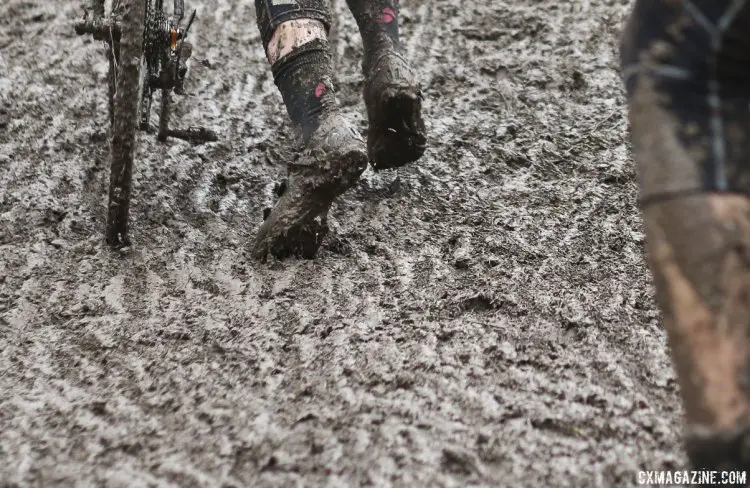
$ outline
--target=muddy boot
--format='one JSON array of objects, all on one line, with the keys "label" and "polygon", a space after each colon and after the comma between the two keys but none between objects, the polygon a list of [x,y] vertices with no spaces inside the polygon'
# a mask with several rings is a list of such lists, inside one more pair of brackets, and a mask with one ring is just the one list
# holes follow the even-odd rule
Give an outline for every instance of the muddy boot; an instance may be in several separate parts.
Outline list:
[{"label": "muddy boot", "polygon": [[686,439],[686,450],[694,469],[729,471],[739,470],[746,471],[750,470],[750,428],[745,427],[728,430],[716,431],[709,429],[691,428],[687,434]]},{"label": "muddy boot", "polygon": [[426,146],[425,126],[421,115],[422,93],[413,71],[404,57],[396,51],[390,50],[382,53],[374,59],[366,76],[364,88],[364,98],[367,109],[369,126],[368,141],[368,154],[373,168],[375,171],[399,167],[419,159],[424,153]]},{"label": "muddy boot", "polygon": [[285,187],[277,204],[267,216],[256,237],[253,248],[254,258],[265,259],[269,253],[280,259],[293,255],[309,258],[314,257],[327,231],[326,218],[328,210],[335,199],[355,184],[367,165],[367,157],[363,139],[342,114],[335,112],[324,118],[295,161],[290,163]]},{"label": "muddy boot", "polygon": [[364,51],[363,71],[365,75],[364,98],[367,109],[369,126],[368,141],[368,154],[374,170],[380,170],[399,167],[417,160],[423,155],[426,145],[425,126],[421,113],[422,93],[414,72],[403,54],[404,50],[399,40],[399,0],[346,0],[357,22],[363,43]]},{"label": "muddy boot", "polygon": [[651,204],[643,210],[649,260],[656,287],[656,297],[660,305],[679,382],[686,418],[686,451],[694,469],[750,469],[750,328],[750,200],[742,196],[713,194],[689,197]]},{"label": "muddy boot", "polygon": [[256,237],[252,252],[256,258],[265,259],[270,253],[279,258],[295,255],[311,258],[316,254],[327,231],[326,219],[328,210],[335,199],[354,185],[367,166],[367,154],[363,139],[340,112],[339,105],[332,82],[333,74],[330,45],[327,38],[331,25],[330,6],[328,0],[308,0],[297,2],[278,2],[274,0],[255,0],[259,29],[274,78],[293,126],[301,139],[303,150],[289,166],[286,184],[275,207],[268,213]]}]

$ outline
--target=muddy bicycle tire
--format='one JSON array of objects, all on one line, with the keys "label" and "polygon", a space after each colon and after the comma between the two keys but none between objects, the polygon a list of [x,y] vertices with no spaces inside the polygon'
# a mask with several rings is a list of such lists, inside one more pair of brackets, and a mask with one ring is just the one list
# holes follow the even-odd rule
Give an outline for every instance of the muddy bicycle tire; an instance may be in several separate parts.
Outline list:
[{"label": "muddy bicycle tire", "polygon": [[133,160],[135,150],[138,108],[140,104],[139,79],[141,63],[145,8],[143,0],[120,0],[118,8],[119,12],[121,34],[118,49],[112,49],[115,62],[111,64],[116,74],[113,85],[114,93],[111,97],[112,101],[112,128],[110,142],[110,178],[106,238],[108,244],[116,249],[130,245],[129,228],[129,212],[132,182]]}]

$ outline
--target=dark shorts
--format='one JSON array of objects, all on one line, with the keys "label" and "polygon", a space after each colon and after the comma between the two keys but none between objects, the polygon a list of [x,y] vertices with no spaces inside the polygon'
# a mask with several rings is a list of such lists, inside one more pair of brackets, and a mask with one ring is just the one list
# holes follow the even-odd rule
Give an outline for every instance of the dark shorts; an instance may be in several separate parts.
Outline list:
[{"label": "dark shorts", "polygon": [[750,194],[750,0],[734,1],[722,0],[637,0],[623,36],[621,51],[622,72],[627,91],[634,151],[641,187],[641,198],[644,202],[688,194],[714,191]]}]

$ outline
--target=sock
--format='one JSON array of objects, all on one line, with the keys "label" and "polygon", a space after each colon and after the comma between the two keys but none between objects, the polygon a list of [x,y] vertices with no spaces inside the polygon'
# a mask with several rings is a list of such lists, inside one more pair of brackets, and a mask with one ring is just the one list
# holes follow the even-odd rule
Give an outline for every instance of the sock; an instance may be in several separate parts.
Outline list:
[{"label": "sock", "polygon": [[377,53],[385,49],[401,50],[398,22],[399,6],[399,0],[347,0],[347,3],[357,22],[363,42],[364,52],[363,66],[365,73],[369,68],[370,64]]},{"label": "sock", "polygon": [[321,116],[335,108],[338,103],[333,87],[330,48],[327,40],[317,39],[294,49],[273,64],[272,69],[274,80],[282,96],[289,116],[293,124],[301,131],[303,142],[306,143],[319,125]]}]

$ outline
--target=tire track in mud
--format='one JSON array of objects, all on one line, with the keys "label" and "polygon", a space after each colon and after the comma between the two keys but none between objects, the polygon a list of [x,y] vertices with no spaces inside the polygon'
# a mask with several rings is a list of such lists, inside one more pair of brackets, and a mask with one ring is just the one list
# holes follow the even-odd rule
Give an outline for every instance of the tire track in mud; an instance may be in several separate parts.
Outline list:
[{"label": "tire track in mud", "polygon": [[417,23],[412,32],[406,32],[407,37],[406,48],[408,58],[419,73],[420,83],[425,87],[429,87],[432,81],[432,75],[437,65],[438,53],[444,53],[445,42],[435,29],[431,29],[439,19],[443,19],[446,17],[437,15],[440,7],[435,2],[425,2],[415,9],[418,19],[412,19],[411,23]]},{"label": "tire track in mud", "polygon": [[[20,39],[37,37],[44,23],[51,23],[44,31],[49,36],[42,36],[35,48],[35,55],[38,62],[38,74],[30,75],[23,64],[17,64],[15,56],[24,49],[17,39],[6,48],[5,58],[10,67],[2,77],[10,81],[0,95],[0,100],[8,114],[9,124],[0,136],[0,152],[11,154],[4,162],[8,167],[0,177],[0,187],[8,188],[16,184],[23,184],[24,192],[15,198],[6,214],[0,216],[9,235],[28,236],[31,229],[44,223],[45,217],[51,212],[62,214],[72,194],[80,190],[84,168],[73,158],[77,147],[100,140],[96,132],[89,126],[76,126],[65,113],[81,116],[101,109],[105,105],[88,100],[83,91],[74,87],[75,82],[90,87],[98,77],[85,71],[85,62],[93,54],[89,48],[78,60],[61,60],[55,57],[58,46],[55,37],[75,38],[74,33],[65,31],[69,26],[62,17],[51,16],[31,3],[19,12],[6,12],[16,23],[18,30],[13,36]],[[60,112],[47,109],[60,99],[66,108]],[[77,13],[70,5],[62,9],[61,15],[69,16]],[[27,165],[30,154],[41,156],[35,165]],[[15,226],[15,221],[22,220],[26,217],[25,225]],[[39,179],[40,173],[47,177]]]}]

